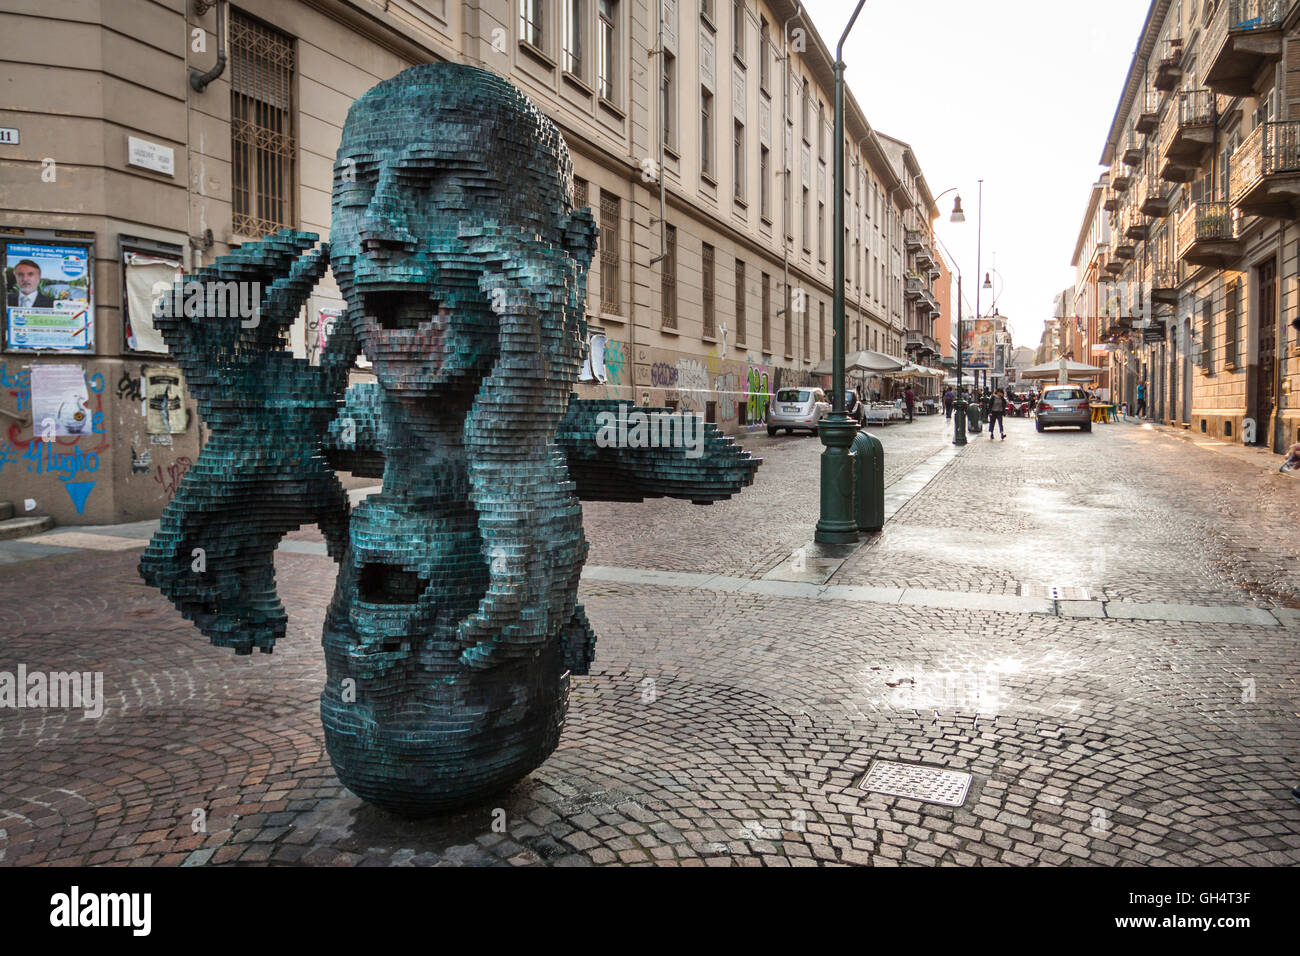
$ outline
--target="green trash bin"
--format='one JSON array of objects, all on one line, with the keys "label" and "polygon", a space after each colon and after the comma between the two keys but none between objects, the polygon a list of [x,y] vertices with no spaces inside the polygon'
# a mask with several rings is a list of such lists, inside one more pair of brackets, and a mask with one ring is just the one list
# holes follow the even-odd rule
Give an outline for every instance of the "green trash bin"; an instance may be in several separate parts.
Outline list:
[{"label": "green trash bin", "polygon": [[873,532],[882,530],[884,521],[884,456],[882,442],[864,430],[860,430],[851,444],[850,452],[854,457],[855,492],[854,497],[854,517],[860,531]]}]

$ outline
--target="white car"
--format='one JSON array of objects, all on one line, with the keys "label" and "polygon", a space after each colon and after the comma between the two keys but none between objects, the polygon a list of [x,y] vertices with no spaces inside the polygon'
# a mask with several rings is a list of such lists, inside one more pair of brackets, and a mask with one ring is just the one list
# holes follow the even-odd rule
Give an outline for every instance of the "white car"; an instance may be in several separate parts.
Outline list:
[{"label": "white car", "polygon": [[831,412],[831,405],[822,389],[813,387],[779,389],[769,407],[767,429],[770,437],[782,428],[789,434],[797,430],[806,430],[816,436],[821,420]]}]

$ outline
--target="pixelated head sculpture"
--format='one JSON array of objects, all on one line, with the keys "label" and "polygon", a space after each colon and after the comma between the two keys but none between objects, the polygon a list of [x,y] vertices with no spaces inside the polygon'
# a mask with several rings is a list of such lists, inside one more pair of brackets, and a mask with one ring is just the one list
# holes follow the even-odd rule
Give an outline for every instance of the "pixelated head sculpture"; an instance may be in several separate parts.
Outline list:
[{"label": "pixelated head sculpture", "polygon": [[350,545],[323,631],[329,681],[321,697],[327,747],[342,782],[363,798],[397,812],[419,816],[477,800],[514,782],[541,763],[557,744],[566,709],[568,673],[585,673],[594,638],[575,596],[586,551],[579,505],[554,438],[583,358],[585,281],[596,237],[589,210],[573,208],[571,160],[558,130],[519,91],[493,73],[454,64],[428,64],[409,69],[365,93],[349,110],[335,169],[330,263],[347,304],[347,320],[377,376],[382,407],[383,491],[366,499],[352,515]]}]

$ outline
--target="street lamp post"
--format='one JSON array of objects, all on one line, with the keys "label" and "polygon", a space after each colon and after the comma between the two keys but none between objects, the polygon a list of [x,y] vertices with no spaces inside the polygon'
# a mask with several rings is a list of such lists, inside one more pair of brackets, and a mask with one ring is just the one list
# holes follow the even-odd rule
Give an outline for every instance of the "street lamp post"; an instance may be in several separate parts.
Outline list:
[{"label": "street lamp post", "polygon": [[844,411],[845,367],[844,327],[845,323],[844,268],[844,76],[843,45],[866,1],[859,0],[837,46],[834,66],[833,267],[833,340],[832,345],[833,401],[831,414],[819,425],[819,434],[824,447],[820,475],[820,516],[815,532],[815,541],[829,544],[856,543],[858,534],[853,499],[853,473],[849,450],[859,426]]},{"label": "street lamp post", "polygon": [[[967,445],[965,414],[966,403],[963,397],[962,382],[962,273],[955,256],[948,252],[957,271],[958,283],[957,310],[957,386],[953,406],[956,413],[956,420],[953,443],[959,446]],[[956,223],[963,223],[965,219],[961,204],[961,196],[957,195],[950,221]],[[949,192],[955,191],[957,187],[950,187],[935,197],[935,202]]]},{"label": "street lamp post", "polygon": [[835,261],[832,273],[833,292],[831,342],[831,414],[822,420],[818,432],[822,438],[822,515],[816,524],[815,540],[822,544],[854,544],[858,539],[858,522],[853,513],[853,463],[849,456],[849,447],[858,431],[858,423],[845,414],[844,407],[844,43],[868,0],[859,0],[835,50],[835,208],[835,240],[831,248]]}]

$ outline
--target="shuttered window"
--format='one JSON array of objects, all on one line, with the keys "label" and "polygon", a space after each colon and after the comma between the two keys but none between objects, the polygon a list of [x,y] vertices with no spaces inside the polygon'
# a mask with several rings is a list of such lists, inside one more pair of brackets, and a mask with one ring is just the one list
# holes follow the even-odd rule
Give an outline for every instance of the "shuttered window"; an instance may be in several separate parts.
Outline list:
[{"label": "shuttered window", "polygon": [[703,327],[702,334],[706,337],[713,338],[716,333],[715,302],[714,295],[715,273],[715,252],[713,247],[707,243],[702,246],[702,281]]},{"label": "shuttered window", "polygon": [[1201,310],[1201,338],[1200,367],[1207,373],[1213,373],[1213,316],[1212,301],[1209,297],[1202,301]]},{"label": "shuttered window", "polygon": [[1224,366],[1228,369],[1235,369],[1238,365],[1239,304],[1240,285],[1234,282],[1228,287],[1226,297],[1226,318],[1224,348]]}]

